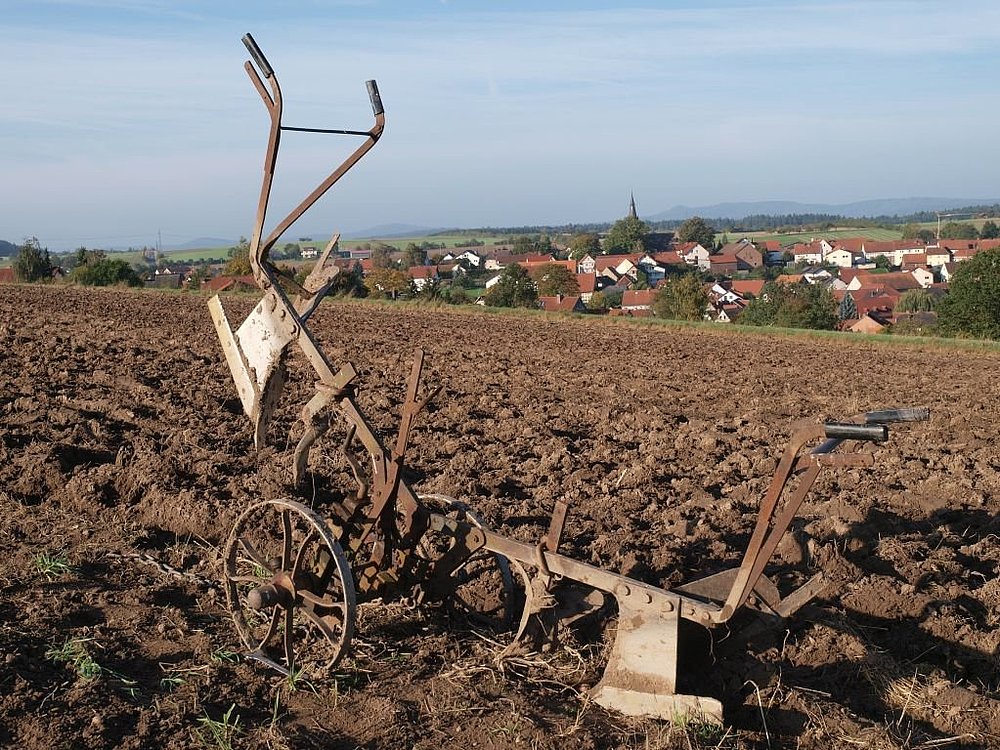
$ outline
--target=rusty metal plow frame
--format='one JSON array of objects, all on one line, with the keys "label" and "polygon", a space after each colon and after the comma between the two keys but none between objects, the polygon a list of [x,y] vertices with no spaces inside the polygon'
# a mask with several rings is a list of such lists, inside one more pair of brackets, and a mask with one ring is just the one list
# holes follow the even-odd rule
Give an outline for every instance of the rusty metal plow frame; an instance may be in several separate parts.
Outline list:
[{"label": "rusty metal plow frame", "polygon": [[[875,462],[871,453],[832,454],[846,440],[883,442],[888,439],[888,423],[928,420],[930,411],[923,407],[869,411],[844,422],[802,424],[794,431],[776,469],[759,511],[759,516],[740,566],[675,588],[666,590],[557,554],[566,508],[558,503],[547,536],[536,547],[486,531],[485,547],[533,569],[526,590],[528,598],[517,636],[508,651],[531,650],[556,640],[560,609],[575,618],[598,603],[581,601],[578,592],[570,588],[565,598],[560,595],[559,579],[567,579],[614,596],[618,610],[616,635],[601,682],[591,691],[596,703],[633,715],[651,715],[666,718],[692,716],[715,722],[722,722],[722,704],[716,699],[676,693],[679,621],[684,618],[710,628],[726,623],[748,603],[768,620],[788,618],[830,584],[820,572],[783,598],[763,572],[766,565],[824,467],[869,467]],[[807,451],[807,445],[822,439],[822,443]]]},{"label": "rusty metal plow frame", "polygon": [[[783,598],[763,571],[823,467],[871,466],[875,459],[868,453],[832,454],[844,441],[885,441],[890,423],[928,419],[928,409],[908,408],[867,412],[846,422],[801,424],[792,434],[761,505],[759,517],[739,567],[667,590],[575,560],[558,552],[568,505],[558,500],[545,538],[532,545],[487,530],[467,509],[443,496],[418,496],[403,478],[404,458],[415,419],[437,391],[419,396],[424,354],[418,350],[410,373],[396,443],[388,450],[354,401],[357,372],[349,362],[335,371],[306,324],[338,271],[328,263],[335,235],[302,288],[279,275],[267,256],[278,237],[376,143],[384,128],[384,113],[374,80],[367,83],[376,122],[369,131],[294,128],[298,130],[363,136],[367,140],[263,239],[263,228],[281,132],[282,95],[271,67],[249,34],[243,38],[253,60],[245,66],[269,113],[271,124],[250,258],[256,281],[265,294],[234,335],[217,295],[208,304],[244,409],[253,424],[255,447],[266,444],[267,427],[285,381],[285,358],[292,341],[298,345],[317,374],[316,391],[300,412],[304,428],[292,457],[291,476],[297,487],[305,478],[311,446],[331,425],[323,410],[336,405],[347,424],[347,436],[340,448],[358,487],[354,495],[313,509],[291,499],[266,500],[249,507],[238,520],[225,548],[226,592],[236,626],[251,655],[288,674],[298,671],[301,649],[295,645],[295,613],[301,613],[317,639],[327,644],[325,667],[330,668],[349,649],[356,603],[367,600],[445,601],[461,587],[460,575],[473,559],[484,563],[504,596],[512,596],[510,567],[524,579],[526,600],[516,636],[506,654],[554,645],[560,624],[599,608],[606,592],[617,601],[617,628],[603,677],[592,693],[597,703],[626,713],[674,719],[685,715],[721,723],[722,705],[717,699],[677,693],[678,630],[682,618],[709,628],[725,623],[746,606],[771,619],[787,617],[820,592],[827,583],[820,573]],[[261,553],[249,539],[264,511],[276,513],[280,550],[272,559]],[[262,639],[250,634],[247,612],[269,622]],[[256,579],[237,571],[241,558],[248,558],[258,572]],[[358,443],[371,460],[367,470],[355,455]],[[514,624],[505,602],[501,624]],[[305,529],[298,538],[293,535],[293,520]],[[585,596],[572,581],[590,590]]]},{"label": "rusty metal plow frame", "polygon": [[[254,425],[254,444],[258,449],[265,444],[267,428],[285,381],[284,360],[290,343],[295,341],[318,374],[317,392],[303,410],[302,418],[307,427],[297,447],[294,468],[296,484],[303,478],[310,447],[323,431],[315,418],[330,402],[350,387],[356,374],[351,367],[336,373],[305,324],[333,283],[339,269],[330,263],[330,255],[339,240],[339,234],[333,236],[302,286],[279,274],[269,258],[269,251],[286,230],[310,208],[377,143],[384,129],[385,115],[376,82],[371,80],[366,83],[375,121],[368,131],[291,127],[282,125],[283,98],[274,71],[250,34],[245,34],[243,41],[256,65],[247,60],[245,67],[269,114],[270,128],[264,163],[264,172],[249,252],[254,278],[266,295],[234,334],[218,296],[210,300],[209,307],[244,409]],[[365,137],[364,142],[336,168],[263,239],[263,232],[281,136],[284,130]]]}]

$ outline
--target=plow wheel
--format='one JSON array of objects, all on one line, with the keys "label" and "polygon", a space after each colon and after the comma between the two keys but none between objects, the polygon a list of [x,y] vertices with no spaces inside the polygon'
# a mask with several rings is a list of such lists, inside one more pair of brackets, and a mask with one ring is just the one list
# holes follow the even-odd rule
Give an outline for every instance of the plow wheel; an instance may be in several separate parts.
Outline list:
[{"label": "plow wheel", "polygon": [[350,568],[342,550],[321,517],[305,506],[292,500],[279,499],[254,504],[239,517],[226,544],[224,573],[228,603],[238,632],[249,652],[248,656],[265,663],[286,675],[320,678],[335,665],[348,649],[353,634],[356,612],[355,588]]},{"label": "plow wheel", "polygon": [[[454,590],[445,600],[445,604],[453,615],[465,620],[472,626],[503,632],[511,630],[518,621],[522,600],[515,585],[510,562],[502,555],[481,549],[473,553],[452,573]],[[473,511],[462,503],[445,495],[429,494],[418,496],[421,503],[430,512],[442,515],[451,520],[482,528],[482,524]],[[418,544],[417,555],[433,562],[447,555],[456,539],[450,534],[429,530]]]}]

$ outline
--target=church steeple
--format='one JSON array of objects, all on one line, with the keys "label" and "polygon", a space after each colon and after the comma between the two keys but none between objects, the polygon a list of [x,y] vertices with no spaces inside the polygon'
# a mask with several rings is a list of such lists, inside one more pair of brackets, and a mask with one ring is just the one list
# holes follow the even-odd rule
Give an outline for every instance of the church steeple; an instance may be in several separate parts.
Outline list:
[{"label": "church steeple", "polygon": [[630,192],[630,201],[629,212],[628,217],[634,219],[638,219],[634,197],[634,193]]}]

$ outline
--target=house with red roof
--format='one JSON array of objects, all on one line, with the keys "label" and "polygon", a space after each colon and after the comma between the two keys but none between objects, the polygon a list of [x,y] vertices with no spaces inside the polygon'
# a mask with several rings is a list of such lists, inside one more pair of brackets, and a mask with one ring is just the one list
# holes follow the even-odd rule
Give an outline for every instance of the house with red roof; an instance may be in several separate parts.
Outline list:
[{"label": "house with red roof", "polygon": [[656,253],[652,256],[659,265],[666,266],[682,266],[687,265],[679,253],[673,250]]},{"label": "house with red roof", "polygon": [[927,255],[926,251],[921,253],[912,253],[904,255],[902,259],[903,261],[901,265],[902,270],[912,271],[917,268],[925,268],[928,266]]},{"label": "house with red roof", "polygon": [[675,246],[674,249],[687,265],[696,266],[699,270],[708,271],[710,267],[710,251],[697,242],[686,242]]},{"label": "house with red roof", "polygon": [[428,285],[440,279],[439,269],[435,264],[428,266],[410,266],[406,271],[408,277],[412,280],[414,287],[418,292]]},{"label": "house with red roof", "polygon": [[872,334],[882,333],[887,329],[887,325],[879,319],[867,313],[863,313],[860,318],[852,322],[845,330],[852,332]]},{"label": "house with red roof", "polygon": [[947,247],[935,246],[927,246],[925,250],[925,254],[927,265],[933,267],[939,267],[951,262],[952,258],[951,252]]},{"label": "house with red roof", "polygon": [[589,303],[595,291],[597,291],[597,277],[595,273],[576,273],[577,284],[581,298],[584,303]]},{"label": "house with red roof", "polygon": [[960,262],[967,260],[975,256],[980,250],[974,245],[951,248],[953,261]]},{"label": "house with red roof", "polygon": [[255,279],[252,275],[236,276],[231,276],[219,275],[202,282],[201,288],[212,292],[219,293],[224,291],[229,292],[238,292],[253,291],[258,289]]},{"label": "house with red roof", "polygon": [[824,260],[825,263],[843,268],[850,268],[865,260],[865,255],[862,249],[857,250],[838,244],[826,256]]},{"label": "house with red roof", "polygon": [[824,241],[818,241],[814,240],[808,243],[796,243],[790,248],[790,252],[793,258],[793,262],[797,264],[805,263],[816,264],[822,263],[829,244],[824,245]]},{"label": "house with red roof", "polygon": [[558,295],[554,296],[543,296],[538,298],[539,307],[546,312],[586,312],[586,307],[579,295]]},{"label": "house with red roof", "polygon": [[717,306],[716,310],[715,321],[721,323],[730,323],[735,321],[746,308],[745,304],[737,303],[724,303]]},{"label": "house with red roof", "polygon": [[890,288],[868,286],[850,292],[855,301],[859,316],[870,313],[887,320],[890,318],[899,299],[903,295],[900,291]]},{"label": "house with red roof", "polygon": [[841,248],[853,253],[864,255],[866,239],[862,237],[856,237],[854,238],[839,238],[833,241],[833,249]]},{"label": "house with red roof", "polygon": [[903,264],[906,256],[925,252],[925,245],[920,239],[905,239],[901,240],[881,241],[866,240],[864,246],[865,256],[869,259],[873,259],[879,256],[885,257],[894,265],[898,266]]},{"label": "house with red roof", "polygon": [[742,299],[747,300],[751,298],[759,298],[761,294],[766,281],[762,279],[734,279],[727,282],[730,290],[739,295]]},{"label": "house with red roof", "polygon": [[921,287],[920,282],[909,272],[898,272],[879,274],[866,272],[857,274],[852,281],[848,284],[847,288],[852,291],[866,287],[889,288],[901,292]]},{"label": "house with red roof", "polygon": [[656,293],[656,289],[632,290],[623,291],[621,306],[622,310],[634,314],[646,311],[651,312]]}]

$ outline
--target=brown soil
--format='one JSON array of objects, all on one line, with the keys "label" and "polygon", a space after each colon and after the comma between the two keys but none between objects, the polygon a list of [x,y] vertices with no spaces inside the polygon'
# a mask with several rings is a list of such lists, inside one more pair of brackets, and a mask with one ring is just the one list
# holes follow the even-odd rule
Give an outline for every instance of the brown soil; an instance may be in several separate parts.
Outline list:
[{"label": "brown soil", "polygon": [[[835,573],[840,585],[799,612],[782,630],[746,639],[717,632],[709,666],[684,672],[682,689],[723,700],[727,730],[626,719],[588,702],[585,689],[600,677],[604,641],[579,639],[553,655],[497,666],[499,646],[458,625],[440,608],[409,610],[399,604],[363,606],[354,650],[327,680],[294,684],[239,656],[240,646],[218,585],[219,552],[240,509],[274,491],[274,473],[288,464],[285,435],[313,383],[300,358],[271,434],[277,447],[256,455],[202,296],[4,285],[0,300],[0,745],[34,749],[72,747],[474,747],[494,748],[729,747],[1000,747],[997,622],[1000,602],[1000,452],[997,447],[1000,353],[840,340],[792,338],[612,322],[358,304],[324,304],[311,325],[334,363],[351,360],[363,375],[359,405],[388,437],[395,428],[412,350],[422,346],[430,356],[425,380],[444,389],[416,426],[406,477],[420,491],[453,495],[469,503],[490,526],[519,539],[538,541],[557,498],[572,499],[564,553],[666,587],[737,564],[756,518],[756,507],[795,420],[842,417],[874,407],[931,406],[931,422],[896,427],[871,468],[833,470],[822,476],[769,570],[777,576],[820,567]],[[254,299],[228,299],[231,320],[240,320]],[[323,472],[322,440],[314,469]]]}]

